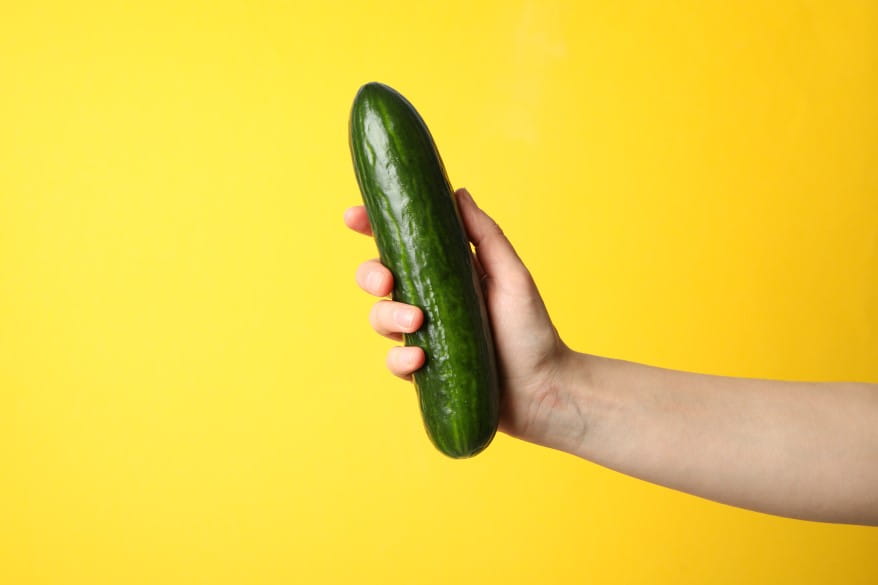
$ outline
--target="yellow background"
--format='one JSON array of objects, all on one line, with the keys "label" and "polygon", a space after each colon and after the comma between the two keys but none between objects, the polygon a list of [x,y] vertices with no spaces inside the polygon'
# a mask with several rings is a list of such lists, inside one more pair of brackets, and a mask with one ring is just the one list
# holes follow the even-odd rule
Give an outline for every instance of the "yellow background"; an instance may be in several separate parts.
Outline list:
[{"label": "yellow background", "polygon": [[371,301],[352,281],[357,263],[375,255],[373,243],[342,228],[341,211],[359,200],[347,148],[347,114],[358,85],[375,79],[394,85],[414,102],[431,126],[455,186],[466,185],[507,232],[534,273],[564,339],[579,350],[682,369],[742,376],[878,380],[878,7],[873,2],[422,2],[4,2],[0,33],[0,584],[544,583],[875,583],[878,578],[877,530],[792,521],[726,507],[640,482],[563,454],[501,437],[482,456],[463,462],[444,459],[427,442],[410,388],[384,371],[385,341],[370,331],[365,318]]}]

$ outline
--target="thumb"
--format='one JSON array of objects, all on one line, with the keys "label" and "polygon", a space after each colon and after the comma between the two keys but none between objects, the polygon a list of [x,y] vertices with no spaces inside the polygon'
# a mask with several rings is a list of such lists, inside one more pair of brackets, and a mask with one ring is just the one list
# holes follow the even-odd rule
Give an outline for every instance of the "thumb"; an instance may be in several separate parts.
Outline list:
[{"label": "thumb", "polygon": [[488,278],[495,279],[499,277],[527,271],[524,265],[511,244],[495,221],[477,206],[468,190],[462,188],[455,193],[458,203],[458,207],[464,227],[476,251],[477,257]]}]

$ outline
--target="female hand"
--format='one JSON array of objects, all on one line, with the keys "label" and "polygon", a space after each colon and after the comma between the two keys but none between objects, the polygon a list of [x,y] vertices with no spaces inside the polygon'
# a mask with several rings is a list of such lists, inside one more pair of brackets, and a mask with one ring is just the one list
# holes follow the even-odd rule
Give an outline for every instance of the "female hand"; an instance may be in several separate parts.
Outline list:
[{"label": "female hand", "polygon": [[[562,412],[568,412],[571,398],[566,396],[559,382],[567,354],[571,353],[558,336],[531,275],[497,224],[477,206],[469,193],[463,188],[455,193],[463,224],[475,250],[475,264],[481,278],[497,354],[502,398],[500,430],[514,436],[542,444],[552,444],[552,437],[574,428],[581,428],[581,420],[565,421]],[[416,331],[424,321],[420,308],[383,298],[373,306],[368,319],[376,332],[396,341],[402,341],[402,334]],[[367,292],[378,297],[387,297],[393,289],[393,274],[376,259],[361,264],[356,273],[357,284]],[[417,347],[394,347],[388,353],[387,366],[394,375],[407,379],[425,362],[423,349]],[[353,230],[366,235],[372,234],[364,206],[349,208],[345,214],[345,223]]]},{"label": "female hand", "polygon": [[[560,340],[530,274],[495,222],[477,207],[465,189],[455,193],[464,226],[476,250],[475,263],[481,275],[498,358],[502,401],[500,429],[510,435],[567,452],[632,476],[712,500],[778,515],[824,521],[878,525],[878,385],[855,383],[810,383],[723,377],[671,370],[573,352]],[[419,308],[384,299],[374,305],[370,318],[374,330],[397,341],[421,325],[423,318]],[[365,291],[380,297],[390,295],[394,277],[375,259],[360,265],[356,280]],[[425,362],[420,347],[396,348],[391,349],[387,361],[391,372],[406,379]],[[344,215],[347,225],[359,233],[372,234],[364,208],[355,206]]]}]

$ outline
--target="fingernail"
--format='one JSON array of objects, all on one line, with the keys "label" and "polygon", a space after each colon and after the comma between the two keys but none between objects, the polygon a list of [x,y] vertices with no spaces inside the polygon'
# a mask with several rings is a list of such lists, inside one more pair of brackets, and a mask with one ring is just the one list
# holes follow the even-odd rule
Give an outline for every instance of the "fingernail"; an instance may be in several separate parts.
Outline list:
[{"label": "fingernail", "polygon": [[399,309],[394,312],[394,318],[397,324],[407,330],[410,329],[414,321],[414,316],[412,312],[405,310]]},{"label": "fingernail", "polygon": [[462,188],[458,190],[458,191],[463,198],[467,199],[471,202],[474,202],[472,196],[469,191],[465,188]]}]

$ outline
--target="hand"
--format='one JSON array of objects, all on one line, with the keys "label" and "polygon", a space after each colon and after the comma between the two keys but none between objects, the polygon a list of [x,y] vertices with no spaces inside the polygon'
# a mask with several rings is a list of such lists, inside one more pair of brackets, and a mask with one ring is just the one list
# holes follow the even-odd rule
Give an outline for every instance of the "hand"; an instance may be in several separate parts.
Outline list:
[{"label": "hand", "polygon": [[[497,354],[502,398],[500,430],[514,436],[542,444],[551,444],[553,435],[581,426],[581,421],[558,420],[571,410],[559,380],[567,355],[571,353],[561,340],[554,328],[532,277],[497,224],[477,206],[468,192],[462,188],[455,194],[465,229],[476,250],[475,263],[481,277]],[[420,308],[383,298],[373,306],[369,319],[376,332],[396,341],[402,341],[402,334],[416,331],[424,321]],[[369,293],[381,297],[387,297],[393,289],[393,274],[377,260],[368,260],[357,269],[356,278],[359,286]],[[388,353],[387,366],[394,375],[407,379],[424,364],[425,357],[422,349],[417,347],[394,347]],[[366,235],[372,234],[364,207],[358,206],[347,210],[344,221],[349,228]]]},{"label": "hand", "polygon": [[[531,275],[495,222],[477,207],[465,189],[455,193],[464,226],[476,250],[475,262],[482,279],[498,360],[502,401],[500,429],[510,435],[567,452],[641,479],[721,502],[770,513],[813,520],[878,525],[878,385],[850,383],[814,383],[732,378],[674,371],[571,351],[561,340],[551,322]],[[424,318],[419,308],[384,299],[374,305],[369,319],[376,331],[395,340],[419,328]],[[375,259],[360,265],[356,280],[365,291],[381,297],[391,294],[394,277]],[[393,373],[406,379],[425,362],[421,348],[395,347],[388,353],[388,366]],[[351,229],[370,236],[369,223],[363,206],[348,209],[344,219]]]}]

